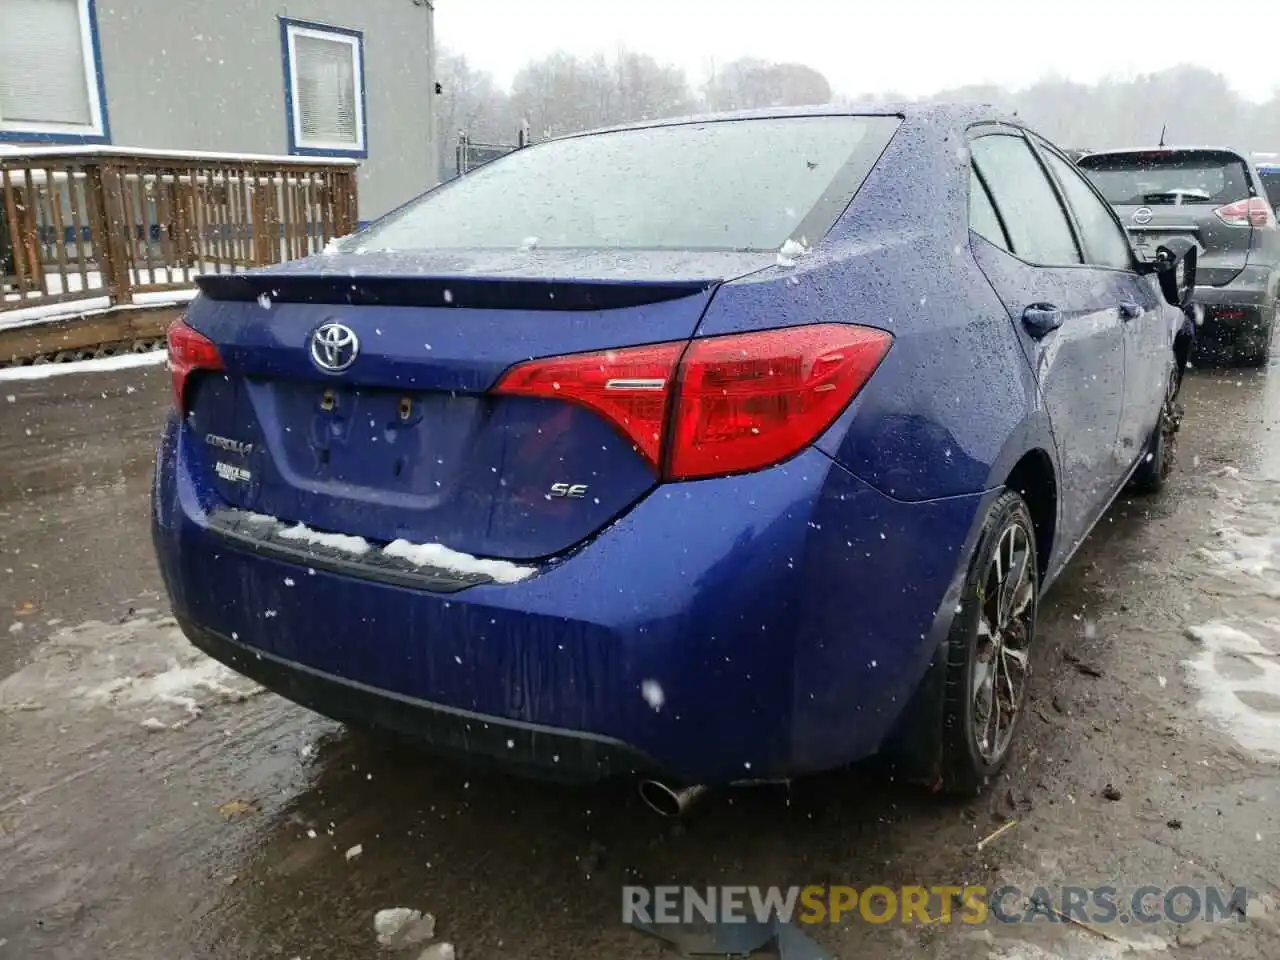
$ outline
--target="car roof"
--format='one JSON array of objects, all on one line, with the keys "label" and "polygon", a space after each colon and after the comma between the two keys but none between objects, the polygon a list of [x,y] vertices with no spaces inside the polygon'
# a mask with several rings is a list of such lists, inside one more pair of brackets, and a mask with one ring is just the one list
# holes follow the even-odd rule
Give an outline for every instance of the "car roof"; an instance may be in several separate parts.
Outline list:
[{"label": "car roof", "polygon": [[868,102],[851,104],[835,104],[789,107],[771,107],[699,114],[612,125],[551,138],[564,139],[618,131],[682,125],[686,124],[736,120],[818,116],[897,116],[909,120],[953,126],[964,126],[985,121],[996,121],[1021,126],[1020,121],[991,105],[974,102],[915,103],[911,102]]},{"label": "car roof", "polygon": [[1118,155],[1161,152],[1167,153],[1188,152],[1211,152],[1228,153],[1239,157],[1243,160],[1248,159],[1247,154],[1230,147],[1210,145],[1153,145],[1151,146],[1133,147],[1093,150],[1089,152],[1088,156],[1111,155]]}]

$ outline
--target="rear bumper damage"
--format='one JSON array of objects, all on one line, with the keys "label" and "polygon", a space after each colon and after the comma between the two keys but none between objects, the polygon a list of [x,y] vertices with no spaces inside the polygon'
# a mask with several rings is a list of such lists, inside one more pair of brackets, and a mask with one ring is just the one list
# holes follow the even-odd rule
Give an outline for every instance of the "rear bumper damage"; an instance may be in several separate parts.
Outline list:
[{"label": "rear bumper damage", "polygon": [[814,449],[766,472],[662,487],[576,552],[515,583],[479,583],[451,593],[376,579],[256,550],[211,528],[209,518],[221,504],[183,461],[183,428],[171,420],[162,442],[153,491],[153,539],[174,611],[193,643],[216,658],[298,703],[348,723],[381,727],[412,736],[438,751],[497,762],[516,771],[582,781],[635,772],[706,785],[785,777],[836,767],[876,752],[893,728],[949,628],[957,572],[969,548],[985,493],[910,504],[887,498]]}]

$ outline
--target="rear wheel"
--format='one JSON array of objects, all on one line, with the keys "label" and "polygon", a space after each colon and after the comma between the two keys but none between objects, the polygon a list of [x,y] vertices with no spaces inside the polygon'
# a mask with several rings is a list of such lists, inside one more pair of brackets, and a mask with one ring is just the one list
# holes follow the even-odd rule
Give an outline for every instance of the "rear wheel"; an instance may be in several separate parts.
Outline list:
[{"label": "rear wheel", "polygon": [[978,793],[1006,762],[1026,701],[1038,604],[1039,572],[1034,528],[1028,505],[1017,492],[1005,491],[989,509],[966,579],[960,605],[948,639],[942,737],[941,787],[950,793]]},{"label": "rear wheel", "polygon": [[1143,460],[1133,475],[1131,482],[1132,489],[1137,493],[1154,494],[1162,491],[1172,471],[1176,453],[1176,437],[1181,421],[1181,410],[1177,402],[1179,377],[1176,370],[1171,378],[1161,410],[1160,418],[1149,439]]}]

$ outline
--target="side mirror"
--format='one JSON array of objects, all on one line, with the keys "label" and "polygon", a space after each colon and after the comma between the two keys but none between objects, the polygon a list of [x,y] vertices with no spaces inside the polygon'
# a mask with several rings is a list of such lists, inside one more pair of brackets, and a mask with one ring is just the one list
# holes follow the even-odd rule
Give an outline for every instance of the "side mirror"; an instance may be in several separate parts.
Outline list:
[{"label": "side mirror", "polygon": [[1196,280],[1196,267],[1198,256],[1198,248],[1195,242],[1185,237],[1171,237],[1158,247],[1153,259],[1142,264],[1141,273],[1155,273],[1166,301],[1173,306],[1182,307],[1189,302],[1194,291]]}]

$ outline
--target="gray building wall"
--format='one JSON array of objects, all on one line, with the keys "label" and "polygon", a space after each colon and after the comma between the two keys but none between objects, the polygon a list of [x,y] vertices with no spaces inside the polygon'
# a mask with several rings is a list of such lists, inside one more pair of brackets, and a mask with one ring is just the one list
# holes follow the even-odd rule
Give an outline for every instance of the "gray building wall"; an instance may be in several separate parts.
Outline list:
[{"label": "gray building wall", "polygon": [[359,162],[359,218],[364,221],[376,218],[435,184],[438,178],[434,114],[435,53],[432,0],[97,0],[96,6],[112,146],[286,155],[289,143],[285,97],[285,79],[279,16],[363,31],[368,157]]}]

